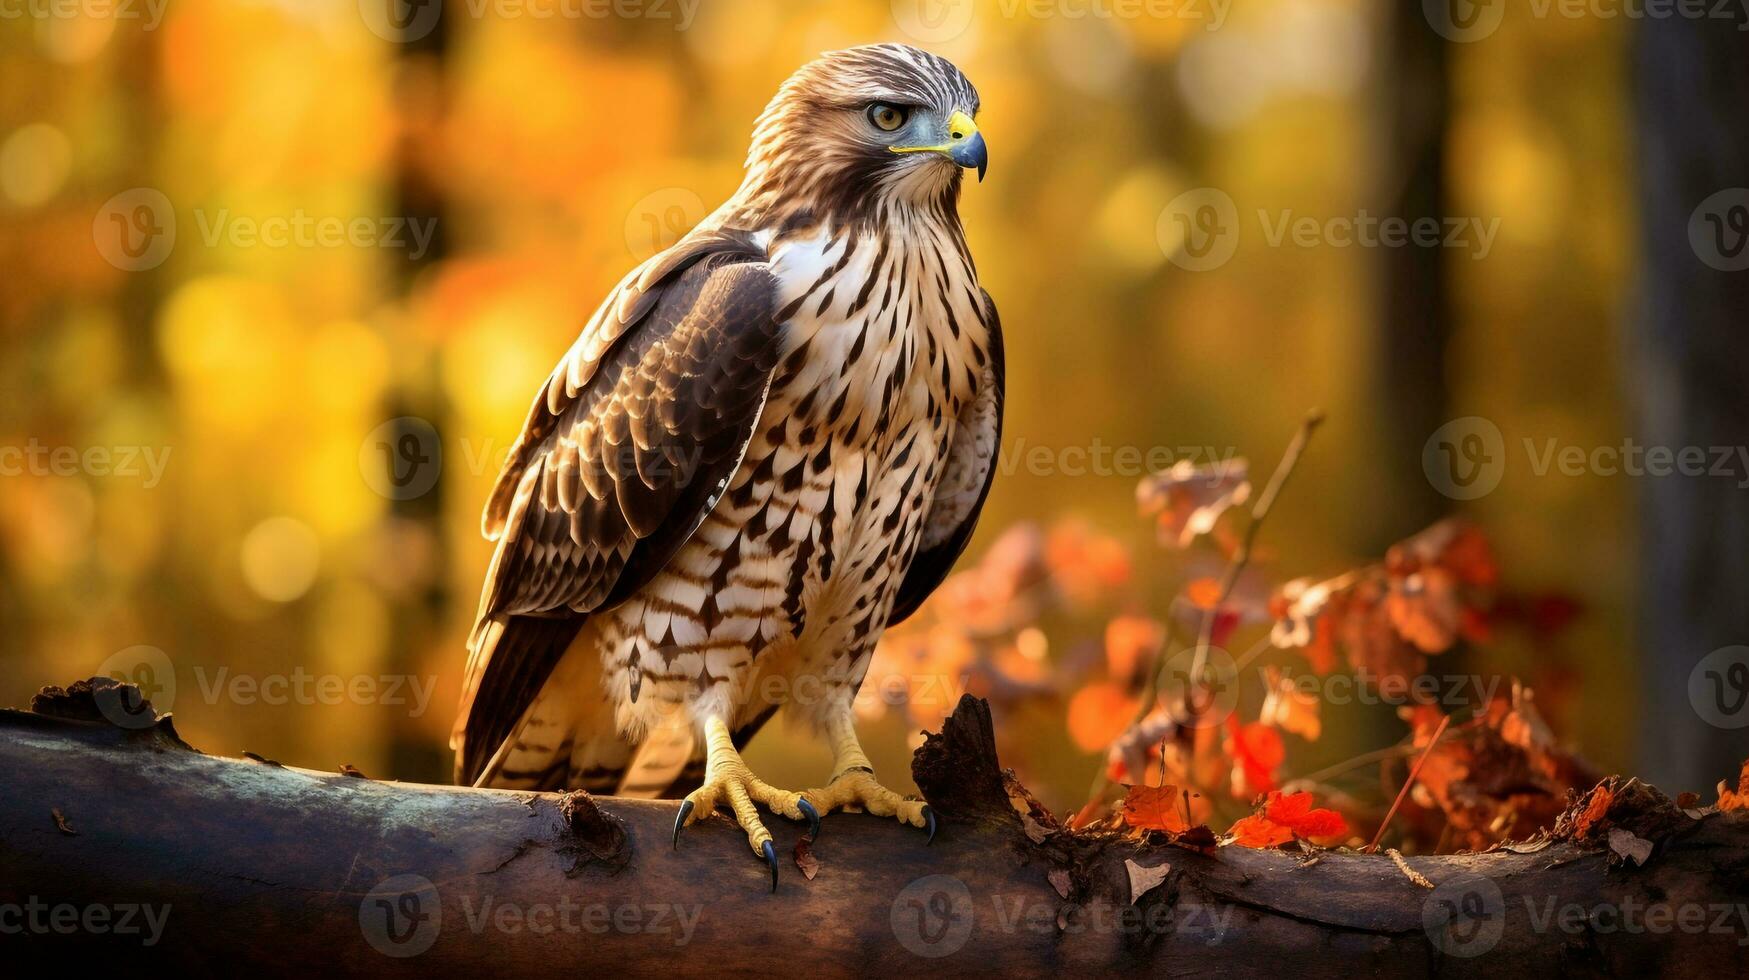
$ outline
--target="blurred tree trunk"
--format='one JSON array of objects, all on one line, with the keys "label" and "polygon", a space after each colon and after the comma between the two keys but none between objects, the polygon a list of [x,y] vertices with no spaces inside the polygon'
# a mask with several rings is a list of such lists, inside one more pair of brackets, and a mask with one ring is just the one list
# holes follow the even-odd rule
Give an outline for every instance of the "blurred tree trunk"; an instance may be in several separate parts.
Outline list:
[{"label": "blurred tree trunk", "polygon": [[[1749,264],[1749,190],[1718,200],[1720,192],[1749,187],[1749,129],[1742,116],[1749,105],[1749,38],[1740,9],[1732,9],[1737,21],[1676,16],[1641,20],[1637,40],[1635,87],[1639,112],[1643,264],[1642,304],[1632,337],[1638,353],[1629,381],[1638,400],[1638,439],[1651,447],[1740,447],[1749,443],[1749,272],[1717,269]],[[1728,724],[1749,724],[1749,705],[1739,704],[1745,674],[1716,659],[1719,692],[1708,691],[1703,667],[1698,700],[1690,697],[1690,680],[1700,661],[1721,648],[1749,643],[1749,491],[1737,485],[1746,476],[1733,458],[1734,476],[1650,476],[1637,481],[1641,541],[1640,638],[1645,693],[1640,742],[1645,775],[1665,785],[1697,789],[1738,766],[1749,734]],[[1700,704],[1716,692],[1720,704]]]},{"label": "blurred tree trunk", "polygon": [[[392,603],[385,672],[398,676],[419,676],[423,655],[440,639],[450,601],[446,575],[448,547],[445,535],[442,435],[451,430],[449,408],[442,386],[439,353],[420,324],[410,315],[402,320],[397,345],[408,364],[385,397],[385,418],[398,420],[386,463],[391,469],[389,485],[405,489],[392,494],[388,518],[405,523],[408,534],[386,534],[387,541],[406,541],[415,535],[432,542],[428,578],[412,579]],[[406,309],[422,275],[428,276],[449,256],[448,213],[439,148],[448,99],[447,68],[452,32],[459,13],[438,14],[434,25],[421,19],[422,4],[414,4],[396,49],[396,64],[392,76],[401,131],[395,154],[392,215],[406,218],[409,227],[431,227],[430,247],[418,258],[395,256],[397,302]],[[406,779],[449,781],[447,754],[402,719],[386,736],[388,770]],[[422,467],[438,467],[437,473],[425,473]]]},{"label": "blurred tree trunk", "polygon": [[[1390,545],[1440,518],[1452,503],[1437,492],[1421,469],[1424,442],[1447,420],[1449,401],[1446,355],[1452,323],[1444,248],[1409,244],[1399,248],[1379,247],[1379,294],[1372,367],[1372,379],[1378,487],[1362,543],[1366,553],[1382,553]],[[1383,216],[1406,220],[1443,219],[1447,213],[1445,159],[1449,106],[1448,44],[1431,27],[1419,3],[1393,3],[1384,6],[1382,37],[1384,103],[1381,109]]]}]

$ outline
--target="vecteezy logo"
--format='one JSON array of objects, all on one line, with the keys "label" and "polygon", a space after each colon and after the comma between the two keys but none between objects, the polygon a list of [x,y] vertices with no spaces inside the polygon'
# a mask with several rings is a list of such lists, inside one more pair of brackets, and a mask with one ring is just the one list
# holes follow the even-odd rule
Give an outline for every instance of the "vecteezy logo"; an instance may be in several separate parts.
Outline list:
[{"label": "vecteezy logo", "polygon": [[157,714],[170,712],[175,700],[176,682],[172,661],[162,649],[147,645],[137,645],[120,650],[106,658],[98,668],[97,675],[137,686],[139,694],[123,691],[113,698],[99,698],[96,705],[110,723],[118,727],[137,730],[147,728],[155,723]]},{"label": "vecteezy logo", "polygon": [[385,41],[410,43],[423,39],[436,27],[442,14],[443,0],[359,0],[360,13],[368,29]]},{"label": "vecteezy logo", "polygon": [[124,271],[145,271],[161,265],[170,254],[175,242],[176,228],[175,212],[168,198],[158,190],[143,187],[129,190],[111,197],[99,210],[93,222],[93,240],[100,255],[113,266]]},{"label": "vecteezy logo", "polygon": [[1473,500],[1491,493],[1498,485],[1504,473],[1506,462],[1503,434],[1491,420],[1477,416],[1455,419],[1436,430],[1424,445],[1422,463],[1427,479],[1439,492],[1455,500]]},{"label": "vecteezy logo", "polygon": [[359,467],[365,481],[379,495],[392,500],[410,500],[422,496],[434,487],[442,471],[442,448],[440,436],[432,425],[422,418],[406,416],[384,421],[367,435],[359,449]]},{"label": "vecteezy logo", "polygon": [[1703,720],[1718,728],[1731,730],[1749,727],[1749,646],[1728,646],[1713,652],[1696,664],[1689,677],[1687,688],[1692,707]]},{"label": "vecteezy logo", "polygon": [[1156,229],[1157,242],[1172,263],[1188,271],[1209,271],[1220,267],[1230,260],[1239,243],[1238,209],[1230,196],[1216,188],[1201,188],[1183,193],[1171,201],[1159,216]]},{"label": "vecteezy logo", "polygon": [[890,922],[893,933],[903,947],[919,957],[934,959],[948,956],[963,948],[973,931],[975,915],[973,900],[967,886],[957,878],[949,875],[932,875],[915,880],[901,890],[891,906]]},{"label": "vecteezy logo", "polygon": [[1458,43],[1480,41],[1492,35],[1500,26],[1505,16],[1505,0],[1423,0],[1423,13],[1433,30],[1448,40]]},{"label": "vecteezy logo", "polygon": [[1504,933],[1505,903],[1501,891],[1489,878],[1466,872],[1436,888],[1423,900],[1422,915],[1424,929],[1437,950],[1446,955],[1464,958],[1479,956],[1493,949]]},{"label": "vecteezy logo", "polygon": [[674,245],[707,214],[703,200],[695,191],[681,187],[669,187],[647,194],[637,202],[627,214],[624,232],[627,245],[634,257],[643,260]]},{"label": "vecteezy logo", "polygon": [[419,874],[402,874],[385,879],[362,898],[358,913],[361,932],[368,943],[381,954],[398,958],[416,956],[428,950],[436,940],[441,924],[441,901],[433,883]]},{"label": "vecteezy logo", "polygon": [[1691,246],[1698,257],[1707,265],[1720,271],[1735,272],[1749,269],[1749,188],[1730,188],[1710,196],[1698,206],[1691,216],[1688,229]]},{"label": "vecteezy logo", "polygon": [[891,7],[893,18],[900,30],[914,39],[925,43],[938,44],[956,39],[968,29],[973,18],[974,8],[972,0],[892,0]]}]

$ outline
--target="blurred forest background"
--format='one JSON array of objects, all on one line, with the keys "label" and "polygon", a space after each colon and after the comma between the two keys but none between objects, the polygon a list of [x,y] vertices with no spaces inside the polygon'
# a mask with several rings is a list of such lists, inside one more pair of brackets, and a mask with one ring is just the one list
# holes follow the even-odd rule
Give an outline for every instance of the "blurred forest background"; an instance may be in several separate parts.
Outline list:
[{"label": "blurred forest background", "polygon": [[[1555,729],[1607,771],[1641,766],[1647,699],[1641,533],[1648,478],[1534,471],[1522,443],[1606,448],[1636,437],[1645,252],[1634,63],[1637,22],[1623,17],[1538,15],[1514,3],[1487,37],[1454,39],[1432,29],[1419,3],[1351,0],[1144,3],[712,0],[708,3],[461,0],[410,6],[391,0],[175,0],[52,14],[19,0],[0,32],[0,446],[41,449],[0,478],[0,701],[19,706],[40,686],[146,662],[185,737],[204,750],[443,782],[467,631],[490,550],[478,532],[480,507],[537,387],[607,288],[734,191],[753,118],[790,71],[821,50],[880,40],[917,42],[956,61],[981,90],[991,174],[961,205],[982,280],[1002,308],[1009,348],[1008,454],[969,559],[1026,521],[1102,595],[981,656],[1026,691],[999,708],[1006,758],[1053,808],[1078,806],[1100,761],[1064,724],[1081,661],[1100,656],[1111,616],[1162,613],[1193,569],[1137,514],[1135,457],[1099,454],[1133,446],[1153,462],[1247,456],[1261,481],[1309,407],[1329,415],[1263,536],[1261,563],[1285,576],[1337,574],[1454,511],[1488,531],[1505,581],[1572,600],[1581,612],[1556,644],[1501,643],[1465,653],[1464,669],[1511,672],[1532,686]],[[1274,222],[1368,216],[1455,217],[1494,234],[1432,249],[1269,239]],[[1496,490],[1463,502],[1440,493],[1422,448],[1446,421],[1478,415],[1500,429],[1509,461]],[[1207,187],[1232,199],[1241,232],[1229,261],[1198,270],[1170,217],[1176,200]],[[1363,708],[1327,710],[1323,740],[1296,748],[1287,769],[1305,771],[1398,738]],[[777,724],[755,741],[750,760],[774,784],[813,785],[827,774],[825,747]],[[895,783],[930,707],[872,704],[864,742]],[[1690,211],[1707,195],[1673,196],[1663,237],[1686,264]],[[1742,505],[1705,512],[1740,556]],[[1710,640],[1673,671],[1679,691]]]}]

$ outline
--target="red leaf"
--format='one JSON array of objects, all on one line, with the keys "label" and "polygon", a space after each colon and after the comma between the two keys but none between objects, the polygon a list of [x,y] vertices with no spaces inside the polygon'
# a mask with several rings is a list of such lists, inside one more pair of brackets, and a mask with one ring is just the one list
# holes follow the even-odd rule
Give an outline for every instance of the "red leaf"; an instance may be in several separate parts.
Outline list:
[{"label": "red leaf", "polygon": [[1180,834],[1190,828],[1185,813],[1184,794],[1175,786],[1150,787],[1146,786],[1129,786],[1121,808],[1126,825],[1139,830],[1157,830]]},{"label": "red leaf", "polygon": [[1242,778],[1242,785],[1236,786],[1236,795],[1246,797],[1275,790],[1275,772],[1285,759],[1285,746],[1276,730],[1260,723],[1241,724],[1233,714],[1227,717],[1228,737],[1225,751],[1234,759],[1236,782]]}]

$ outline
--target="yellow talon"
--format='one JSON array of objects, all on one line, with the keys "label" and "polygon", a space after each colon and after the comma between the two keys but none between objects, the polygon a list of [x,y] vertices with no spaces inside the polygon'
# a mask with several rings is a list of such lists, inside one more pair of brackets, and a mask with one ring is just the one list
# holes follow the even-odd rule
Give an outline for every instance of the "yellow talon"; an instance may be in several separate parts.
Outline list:
[{"label": "yellow talon", "polygon": [[751,851],[768,859],[766,846],[773,838],[760,819],[755,804],[763,804],[773,812],[791,819],[815,822],[817,818],[805,812],[802,794],[773,787],[757,778],[735,750],[726,723],[713,717],[706,722],[707,753],[707,769],[705,783],[685,797],[681,827],[690,826],[715,812],[718,806],[726,803],[747,836]]},{"label": "yellow talon", "polygon": [[832,811],[856,808],[878,816],[891,816],[908,825],[928,829],[931,841],[936,830],[933,816],[925,803],[908,799],[882,785],[875,779],[872,768],[855,734],[852,714],[847,707],[828,717],[826,724],[828,736],[832,743],[836,775],[822,788],[808,790],[803,795],[823,815]]},{"label": "yellow talon", "polygon": [[880,784],[867,769],[854,769],[837,775],[826,787],[806,791],[803,795],[823,814],[838,810],[860,809],[876,816],[895,817],[902,823],[921,828],[926,827],[926,803],[908,799]]}]

